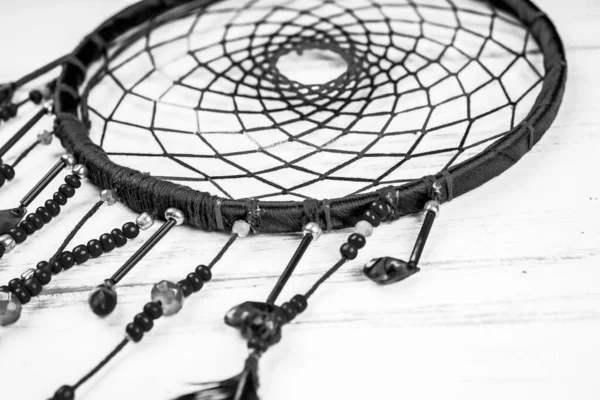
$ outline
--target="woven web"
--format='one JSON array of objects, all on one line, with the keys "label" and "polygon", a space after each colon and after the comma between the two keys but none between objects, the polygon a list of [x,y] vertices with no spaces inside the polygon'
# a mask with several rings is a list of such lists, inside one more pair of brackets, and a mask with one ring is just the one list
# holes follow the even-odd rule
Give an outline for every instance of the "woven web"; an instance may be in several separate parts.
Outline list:
[{"label": "woven web", "polygon": [[220,196],[237,199],[297,200],[307,198],[331,198],[366,192],[383,185],[400,184],[442,171],[481,152],[522,120],[531,109],[544,77],[543,58],[529,31],[512,17],[480,0],[337,0],[237,0],[196,7],[173,21],[154,22],[142,28],[136,41],[112,48],[89,82],[83,105],[84,116],[89,115],[92,139],[118,164]]}]

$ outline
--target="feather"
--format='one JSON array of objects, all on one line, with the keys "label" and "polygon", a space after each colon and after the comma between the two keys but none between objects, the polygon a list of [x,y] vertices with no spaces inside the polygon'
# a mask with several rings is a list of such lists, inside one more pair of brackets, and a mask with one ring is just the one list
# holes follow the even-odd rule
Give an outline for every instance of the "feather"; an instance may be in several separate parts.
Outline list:
[{"label": "feather", "polygon": [[199,384],[200,389],[194,392],[177,397],[175,400],[260,400],[257,393],[258,387],[257,365],[258,359],[256,354],[250,356],[246,362],[246,366],[243,372],[233,377],[223,381],[206,383]]}]

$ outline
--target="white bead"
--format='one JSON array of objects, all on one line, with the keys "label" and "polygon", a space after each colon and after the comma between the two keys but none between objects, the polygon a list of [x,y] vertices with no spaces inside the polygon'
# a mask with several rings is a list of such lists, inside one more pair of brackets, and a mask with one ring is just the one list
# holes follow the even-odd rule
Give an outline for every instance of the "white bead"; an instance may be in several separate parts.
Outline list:
[{"label": "white bead", "polygon": [[114,191],[110,190],[102,190],[100,194],[100,199],[105,202],[108,206],[111,206],[117,203],[118,199]]},{"label": "white bead", "polygon": [[139,227],[141,230],[145,230],[151,227],[154,223],[154,218],[148,213],[145,212],[141,214],[136,218],[136,223]]},{"label": "white bead", "polygon": [[61,156],[62,163],[63,162],[67,168],[72,168],[75,166],[76,162],[75,157],[70,154],[65,154]]},{"label": "white bead", "polygon": [[78,164],[73,167],[72,172],[78,176],[79,176],[80,179],[84,179],[88,177],[88,170],[84,165]]},{"label": "white bead", "polygon": [[366,238],[371,236],[373,232],[373,227],[369,222],[362,220],[356,224],[355,228],[355,232],[360,234]]},{"label": "white bead", "polygon": [[232,228],[232,232],[242,238],[246,237],[249,235],[251,228],[250,224],[245,221],[241,220],[237,220],[234,224]]},{"label": "white bead", "polygon": [[53,132],[51,131],[45,130],[40,133],[37,135],[38,142],[44,145],[48,145],[52,143],[53,136]]},{"label": "white bead", "polygon": [[15,240],[9,235],[7,234],[3,234],[5,235],[0,236],[0,243],[4,248],[6,253],[7,253],[11,251],[15,248],[16,244]]},{"label": "white bead", "polygon": [[176,225],[181,225],[185,222],[185,218],[182,211],[179,210],[175,208],[168,208],[165,212],[165,218],[167,221],[170,220],[174,220],[176,223]]},{"label": "white bead", "polygon": [[315,222],[309,222],[304,226],[303,231],[303,235],[312,234],[313,238],[315,241],[319,239],[322,233],[322,230],[319,224]]},{"label": "white bead", "polygon": [[430,200],[425,204],[424,211],[426,212],[431,211],[438,215],[440,210],[440,203],[434,200]]}]

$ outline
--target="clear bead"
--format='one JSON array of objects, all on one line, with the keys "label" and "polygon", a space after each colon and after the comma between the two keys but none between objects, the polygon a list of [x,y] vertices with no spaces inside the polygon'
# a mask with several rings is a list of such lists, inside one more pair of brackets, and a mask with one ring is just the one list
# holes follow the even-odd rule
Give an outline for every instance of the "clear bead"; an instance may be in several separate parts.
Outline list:
[{"label": "clear bead", "polygon": [[102,190],[100,194],[100,196],[101,200],[105,202],[106,204],[110,206],[114,205],[117,201],[117,197],[114,191],[110,190]]},{"label": "clear bead", "polygon": [[37,139],[38,137],[38,142],[44,145],[48,145],[52,143],[53,136],[53,132],[51,131],[45,130],[38,134]]},{"label": "clear bead", "polygon": [[232,232],[236,234],[240,237],[243,238],[248,236],[250,232],[251,228],[250,224],[245,221],[241,220],[237,220],[234,224],[232,228]]},{"label": "clear bead", "polygon": [[88,170],[84,165],[78,164],[73,167],[72,172],[77,175],[80,179],[86,179],[88,176]]},{"label": "clear bead", "polygon": [[369,222],[362,220],[356,224],[355,228],[355,232],[360,234],[366,238],[371,236],[373,232],[373,227]]},{"label": "clear bead", "polygon": [[16,244],[15,240],[10,235],[6,234],[0,236],[0,244],[4,246],[5,252],[7,253],[11,251],[15,248]]},{"label": "clear bead", "polygon": [[154,218],[148,213],[145,212],[141,214],[136,218],[136,223],[139,227],[141,230],[145,230],[149,228],[153,225],[154,221]]},{"label": "clear bead", "polygon": [[154,286],[151,292],[152,301],[156,302],[160,302],[164,315],[167,316],[173,315],[177,313],[183,308],[184,296],[182,291],[177,284],[172,282],[163,280]]},{"label": "clear bead", "polygon": [[0,326],[6,326],[11,324],[15,322],[20,318],[21,312],[22,307],[20,301],[10,292],[8,288],[0,288]]}]

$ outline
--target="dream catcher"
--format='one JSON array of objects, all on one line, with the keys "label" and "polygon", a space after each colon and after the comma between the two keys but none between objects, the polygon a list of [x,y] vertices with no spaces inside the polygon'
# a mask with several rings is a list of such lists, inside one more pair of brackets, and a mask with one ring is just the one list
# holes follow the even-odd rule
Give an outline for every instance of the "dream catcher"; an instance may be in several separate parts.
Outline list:
[{"label": "dream catcher", "polygon": [[[149,301],[125,328],[125,338],[99,364],[77,382],[60,387],[51,399],[67,400],[128,344],[141,341],[162,318],[176,315],[187,299],[209,283],[223,254],[248,235],[303,232],[299,245],[266,300],[233,305],[224,322],[240,332],[250,352],[238,376],[198,386],[198,390],[179,399],[258,399],[260,357],[293,330],[285,326],[305,312],[313,295],[338,269],[347,267],[379,225],[413,213],[424,213],[423,224],[412,253],[376,258],[363,267],[364,275],[377,284],[394,284],[418,272],[420,258],[441,205],[479,186],[511,167],[539,141],[558,113],[566,80],[566,61],[560,38],[547,16],[527,0],[477,1],[473,0],[345,1],[273,0],[218,1],[144,0],[118,13],[88,35],[72,53],[0,89],[1,119],[12,119],[27,101],[42,105],[39,112],[0,148],[0,155],[14,157],[14,162],[0,166],[0,190],[10,190],[9,182],[18,172],[18,163],[38,146],[57,137],[70,155],[64,155],[19,203],[0,213],[0,255],[9,263],[12,249],[56,219],[85,178],[102,190],[100,197],[53,255],[0,289],[0,324],[6,326],[18,321],[22,307],[51,283],[52,276],[126,245],[161,218],[165,221],[130,259],[89,294],[90,309],[99,316],[109,315],[118,304],[118,284],[173,227],[186,224],[223,235],[223,249],[177,282],[161,281],[152,288]],[[282,300],[279,295],[310,246],[323,232],[352,227],[353,231],[339,249],[340,259],[304,292]],[[134,221],[67,251],[73,236],[103,206],[119,202],[140,214]],[[20,155],[10,155],[12,147],[47,113],[55,124]],[[72,170],[53,197],[28,214],[38,195],[66,169]],[[61,65],[61,75],[23,96],[23,85]]]}]

